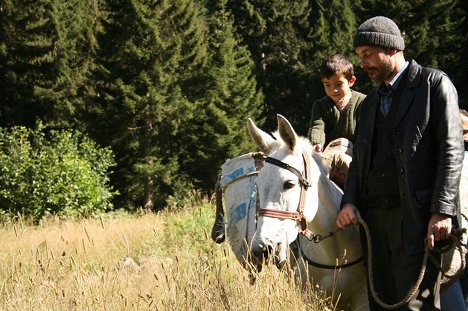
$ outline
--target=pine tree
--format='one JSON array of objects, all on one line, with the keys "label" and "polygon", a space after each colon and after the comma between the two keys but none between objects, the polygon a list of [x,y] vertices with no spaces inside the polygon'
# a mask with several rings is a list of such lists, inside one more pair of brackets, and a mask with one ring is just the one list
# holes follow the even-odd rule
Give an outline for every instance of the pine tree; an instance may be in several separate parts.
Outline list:
[{"label": "pine tree", "polygon": [[[311,46],[308,67],[313,68],[310,86],[311,100],[310,104],[325,95],[322,84],[320,81],[319,68],[324,58],[334,54],[342,54],[350,58],[355,64],[359,64],[353,49],[353,38],[356,27],[356,22],[350,1],[346,0],[339,1],[335,0],[330,1],[318,0],[313,2],[311,10],[310,21],[311,29],[309,39]],[[357,72],[359,66],[355,66]],[[361,85],[359,80],[357,86]],[[308,107],[310,112],[311,106]]]},{"label": "pine tree", "polygon": [[196,6],[189,0],[166,0],[157,2],[140,0],[122,0],[109,2],[109,16],[105,24],[104,36],[100,39],[102,50],[100,60],[102,67],[95,73],[98,79],[96,100],[100,106],[94,111],[97,122],[93,131],[103,145],[111,145],[115,152],[118,166],[112,180],[116,187],[121,193],[120,205],[135,207],[142,206],[148,210],[152,210],[157,206],[162,206],[184,177],[179,171],[178,163],[181,147],[176,138],[185,123],[190,119],[200,92],[197,87],[199,83],[197,77],[206,59],[206,51],[203,25]]},{"label": "pine tree", "polygon": [[226,6],[233,16],[235,27],[242,38],[242,43],[247,45],[255,64],[255,69],[258,85],[265,95],[265,109],[266,123],[264,127],[270,130],[276,129],[276,114],[280,113],[287,117],[294,125],[300,134],[306,134],[308,123],[309,108],[308,89],[308,78],[312,69],[307,67],[307,58],[310,45],[306,39],[310,31],[308,21],[310,9],[309,2],[305,0],[289,1],[274,1],[228,0]]},{"label": "pine tree", "polygon": [[32,127],[37,120],[43,120],[46,124],[60,128],[77,126],[78,113],[84,103],[80,93],[88,85],[89,69],[92,64],[92,51],[94,47],[94,29],[97,11],[97,0],[47,0],[36,2],[21,0],[16,1],[4,0],[1,7],[0,32],[1,41],[0,46],[0,92],[2,96],[0,110],[2,127],[20,124]]},{"label": "pine tree", "polygon": [[338,53],[350,56],[354,53],[352,44],[354,32],[356,27],[356,21],[349,0],[339,1],[335,0],[331,1],[316,0],[312,6],[310,22],[311,26],[311,30],[310,39],[312,47],[312,55],[315,60],[317,71],[320,64],[325,57]]},{"label": "pine tree", "polygon": [[423,66],[438,68],[448,73],[459,90],[463,90],[461,82],[466,71],[463,51],[466,47],[466,36],[462,26],[466,16],[466,4],[463,10],[464,0],[452,0],[402,1],[380,2],[372,0],[360,0],[355,6],[354,11],[358,14],[360,23],[373,16],[385,16],[395,21],[399,27],[405,39],[405,58],[414,59]]},{"label": "pine tree", "polygon": [[[466,87],[465,87],[468,83],[468,39],[465,35],[460,41],[461,47],[459,51],[459,57],[454,57],[452,62],[457,67],[458,75],[454,76],[456,78],[454,82],[456,86],[459,93],[459,104],[462,109],[468,110],[468,91]],[[468,19],[465,17],[468,16],[468,2],[466,1],[460,0],[458,7],[454,10],[465,18],[461,18],[462,22],[461,26],[458,30],[459,33],[464,34],[468,33]],[[452,71],[451,70],[447,72],[453,72],[456,70]]]},{"label": "pine tree", "polygon": [[209,22],[210,26],[210,43],[209,47],[210,55],[210,65],[207,69],[207,83],[204,101],[198,105],[197,112],[193,119],[187,123],[179,139],[185,142],[187,156],[181,159],[183,163],[182,170],[191,176],[192,180],[196,187],[208,191],[213,190],[219,168],[225,160],[256,149],[251,142],[246,129],[246,120],[250,117],[261,123],[261,114],[263,106],[263,100],[262,93],[256,89],[256,83],[254,73],[254,64],[246,47],[242,45],[236,37],[231,18],[224,6],[224,1],[220,1]]}]

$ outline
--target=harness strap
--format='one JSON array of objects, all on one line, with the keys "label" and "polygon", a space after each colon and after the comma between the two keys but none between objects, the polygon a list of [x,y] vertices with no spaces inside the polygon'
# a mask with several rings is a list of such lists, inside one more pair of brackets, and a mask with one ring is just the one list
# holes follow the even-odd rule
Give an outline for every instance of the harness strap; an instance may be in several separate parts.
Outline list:
[{"label": "harness strap", "polygon": [[[309,229],[304,214],[306,195],[307,188],[311,186],[309,181],[310,173],[310,163],[307,154],[303,153],[302,156],[304,164],[304,168],[303,173],[288,164],[276,159],[269,157],[264,158],[266,162],[287,170],[291,172],[297,176],[301,185],[300,199],[297,210],[296,212],[278,210],[263,208],[258,210],[257,215],[281,219],[290,219],[299,221],[301,225],[301,229],[300,233],[307,237],[310,241],[314,240],[315,244],[319,242],[323,239],[319,236],[314,236],[313,232]],[[312,266],[325,269],[335,269],[346,268],[359,263],[363,261],[363,256],[351,262],[340,265],[327,265],[314,262],[302,253],[302,256],[307,263]],[[300,242],[297,242],[299,245],[300,250]],[[328,237],[333,235],[332,233]]]},{"label": "harness strap", "polygon": [[[360,257],[350,262],[348,262],[344,264],[338,264],[332,265],[322,264],[314,261],[306,256],[306,255],[302,250],[300,240],[299,238],[296,240],[300,251],[301,251],[302,256],[301,256],[307,263],[308,264],[314,267],[331,270],[338,269],[346,268],[360,263],[364,261],[364,260],[363,256]],[[332,236],[337,232],[332,232],[334,233],[329,233],[329,235],[323,238],[322,237],[318,235],[311,238],[310,238],[306,235],[309,241],[313,241],[316,243],[318,243],[327,238]]]},{"label": "harness strap", "polygon": [[305,203],[306,195],[307,188],[311,186],[310,182],[308,180],[309,175],[310,163],[306,153],[303,151],[302,157],[304,164],[304,172],[302,173],[298,170],[290,165],[279,160],[271,157],[264,157],[265,162],[269,163],[289,171],[297,176],[301,187],[299,204],[296,212],[269,209],[263,208],[258,210],[257,216],[263,216],[276,218],[283,219],[290,219],[295,220],[300,222],[301,226],[301,233],[309,237],[313,235],[311,231],[308,229],[307,222],[304,216]]},{"label": "harness strap", "polygon": [[[309,159],[303,152],[302,156],[304,164],[304,170],[303,177],[307,183],[307,185],[303,184],[300,194],[299,208],[299,212],[303,217],[304,213],[305,206],[306,192],[307,188],[310,187],[309,178],[310,173],[309,175],[310,164]],[[307,236],[312,234],[312,233],[308,228],[307,222],[304,216],[300,221],[301,221],[301,229],[303,234]]]},{"label": "harness strap", "polygon": [[[291,172],[297,176],[301,185],[306,188],[310,187],[310,184],[308,180],[307,181],[307,176],[303,176],[300,171],[286,163],[283,162],[277,159],[270,157],[265,157],[265,162],[272,164],[279,167],[287,170]],[[303,154],[302,156],[305,163],[307,157]]]},{"label": "harness strap", "polygon": [[258,210],[258,216],[263,216],[276,218],[283,219],[290,219],[298,221],[302,220],[303,216],[301,213],[297,212],[283,211],[271,209],[263,208]]},{"label": "harness strap", "polygon": [[338,269],[347,268],[359,263],[363,262],[363,258],[362,256],[351,262],[345,263],[346,264],[334,265],[329,265],[318,263],[313,261],[303,254],[302,253],[302,258],[310,265],[317,268],[333,270]]}]

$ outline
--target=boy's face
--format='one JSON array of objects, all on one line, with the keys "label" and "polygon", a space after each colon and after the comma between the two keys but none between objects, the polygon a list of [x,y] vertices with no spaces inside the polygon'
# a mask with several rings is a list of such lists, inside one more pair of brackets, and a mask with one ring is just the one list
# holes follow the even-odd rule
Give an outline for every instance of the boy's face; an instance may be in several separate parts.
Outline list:
[{"label": "boy's face", "polygon": [[353,75],[349,81],[343,74],[338,73],[330,77],[323,77],[322,80],[326,94],[336,103],[337,103],[345,97],[351,92],[350,88],[352,87],[356,79]]}]

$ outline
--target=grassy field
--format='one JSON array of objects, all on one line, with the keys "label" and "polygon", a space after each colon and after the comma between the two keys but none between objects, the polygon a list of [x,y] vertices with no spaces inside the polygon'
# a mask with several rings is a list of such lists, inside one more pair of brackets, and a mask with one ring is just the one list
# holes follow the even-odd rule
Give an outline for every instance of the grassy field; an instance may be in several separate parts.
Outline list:
[{"label": "grassy field", "polygon": [[327,304],[322,293],[315,291],[302,292],[292,279],[274,267],[264,269],[254,285],[250,285],[248,274],[236,260],[227,243],[218,245],[211,241],[209,234],[214,217],[214,209],[211,204],[205,203],[198,207],[136,216],[118,214],[101,218],[76,221],[50,220],[42,222],[40,226],[25,225],[20,219],[0,227],[1,250],[0,255],[0,310],[216,310],[317,310],[335,310]]}]

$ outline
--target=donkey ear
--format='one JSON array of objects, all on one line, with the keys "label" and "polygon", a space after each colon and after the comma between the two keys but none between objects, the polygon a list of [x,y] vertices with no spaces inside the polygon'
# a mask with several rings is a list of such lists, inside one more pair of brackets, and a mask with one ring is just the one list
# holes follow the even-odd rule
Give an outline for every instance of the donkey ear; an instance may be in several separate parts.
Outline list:
[{"label": "donkey ear", "polygon": [[279,114],[277,114],[278,127],[278,131],[280,135],[284,142],[288,145],[290,150],[294,150],[294,148],[296,144],[297,139],[297,135],[293,128],[287,119],[283,116]]},{"label": "donkey ear", "polygon": [[249,118],[247,124],[247,128],[248,126],[249,133],[252,139],[257,145],[262,152],[266,154],[269,154],[270,150],[272,149],[273,145],[277,143],[275,139],[273,138],[267,133],[258,128],[254,123],[251,118]]}]

